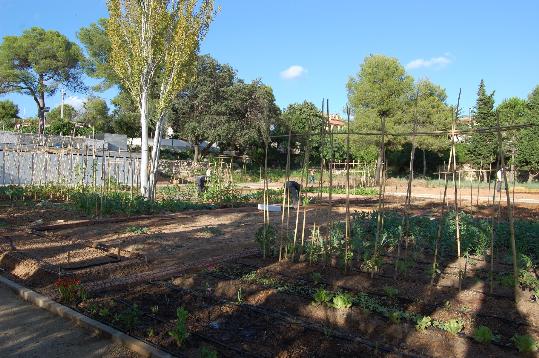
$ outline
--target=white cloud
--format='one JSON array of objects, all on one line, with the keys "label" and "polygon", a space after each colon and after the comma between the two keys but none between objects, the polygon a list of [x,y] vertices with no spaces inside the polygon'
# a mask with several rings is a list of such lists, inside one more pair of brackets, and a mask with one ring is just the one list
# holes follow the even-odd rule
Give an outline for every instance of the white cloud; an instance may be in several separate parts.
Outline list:
[{"label": "white cloud", "polygon": [[65,104],[68,104],[72,106],[75,110],[80,111],[84,106],[85,101],[86,103],[86,98],[81,98],[77,96],[68,96],[64,101]]},{"label": "white cloud", "polygon": [[426,60],[421,58],[413,60],[406,65],[406,69],[410,70],[422,68],[442,68],[446,66],[452,62],[452,59],[446,55],[442,56],[436,57]]},{"label": "white cloud", "polygon": [[289,80],[298,78],[305,74],[307,71],[305,68],[299,65],[293,65],[288,68],[280,73],[281,78],[286,79],[284,80]]}]

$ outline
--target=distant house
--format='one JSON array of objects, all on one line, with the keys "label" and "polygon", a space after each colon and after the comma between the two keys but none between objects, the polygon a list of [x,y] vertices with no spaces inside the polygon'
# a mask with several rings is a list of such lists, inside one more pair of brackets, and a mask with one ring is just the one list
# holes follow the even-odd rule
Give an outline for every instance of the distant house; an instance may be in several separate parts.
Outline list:
[{"label": "distant house", "polygon": [[328,124],[326,128],[327,130],[332,131],[338,131],[343,130],[346,124],[346,122],[337,114],[330,114],[328,120]]}]

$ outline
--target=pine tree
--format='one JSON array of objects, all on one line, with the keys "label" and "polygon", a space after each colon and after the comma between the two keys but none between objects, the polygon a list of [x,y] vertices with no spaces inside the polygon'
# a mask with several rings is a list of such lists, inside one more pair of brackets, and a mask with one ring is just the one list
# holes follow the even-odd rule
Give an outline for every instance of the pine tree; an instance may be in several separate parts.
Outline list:
[{"label": "pine tree", "polygon": [[[466,145],[469,157],[475,166],[483,165],[483,168],[488,168],[489,164],[495,161],[497,150],[497,137],[495,132],[490,133],[471,133],[466,140]],[[494,90],[491,94],[487,94],[484,82],[485,81],[481,80],[478,91],[476,104],[474,109],[473,128],[481,128],[496,127],[496,117],[494,109]]]}]

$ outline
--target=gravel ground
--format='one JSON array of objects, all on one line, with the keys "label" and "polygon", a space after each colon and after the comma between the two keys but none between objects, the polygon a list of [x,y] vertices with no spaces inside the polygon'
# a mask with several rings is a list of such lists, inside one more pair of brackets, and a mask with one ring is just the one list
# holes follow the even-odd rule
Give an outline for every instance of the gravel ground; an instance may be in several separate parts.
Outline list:
[{"label": "gravel ground", "polygon": [[79,358],[90,357],[140,357],[121,345],[113,342],[107,338],[93,336],[87,331],[60,317],[55,316],[44,310],[24,301],[0,284],[0,357],[6,358],[11,357],[34,357],[38,358],[61,357],[75,357]]}]

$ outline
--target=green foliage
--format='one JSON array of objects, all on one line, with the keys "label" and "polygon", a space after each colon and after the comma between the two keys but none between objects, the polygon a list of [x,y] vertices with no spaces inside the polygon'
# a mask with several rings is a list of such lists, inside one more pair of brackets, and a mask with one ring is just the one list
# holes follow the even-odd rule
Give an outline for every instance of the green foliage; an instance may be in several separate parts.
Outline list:
[{"label": "green foliage", "polygon": [[19,109],[16,104],[9,100],[0,100],[0,130],[14,130],[15,126],[15,122],[18,117]]},{"label": "green foliage", "polygon": [[385,295],[391,299],[395,299],[399,292],[398,289],[395,288],[390,286],[386,286],[385,285],[384,290]]},{"label": "green foliage", "polygon": [[456,319],[453,319],[448,321],[443,324],[442,329],[446,331],[455,335],[459,333],[464,328],[464,324],[460,320]]},{"label": "green foliage", "polygon": [[489,344],[493,339],[493,334],[489,327],[482,325],[475,329],[475,330],[473,334],[473,338],[478,342],[484,344]]},{"label": "green foliage", "polygon": [[210,348],[203,346],[200,350],[200,358],[217,358],[218,356],[217,352],[213,350]]},{"label": "green foliage", "polygon": [[396,323],[394,324],[400,323],[401,319],[401,313],[402,312],[394,310],[396,311],[391,311],[388,316],[388,317],[392,323]]},{"label": "green foliage", "polygon": [[175,328],[173,330],[169,331],[169,335],[174,338],[178,347],[181,347],[186,339],[190,336],[187,330],[187,320],[189,313],[183,306],[178,308],[176,312],[177,320]]},{"label": "green foliage", "polygon": [[267,224],[257,230],[255,234],[255,238],[256,242],[260,245],[261,250],[264,257],[271,257],[275,256],[276,252],[275,244],[277,239],[277,231],[274,226]]},{"label": "green foliage", "polygon": [[317,272],[313,272],[311,275],[311,277],[315,285],[317,285],[322,281],[322,277],[321,273]]},{"label": "green foliage", "polygon": [[339,293],[334,296],[333,295],[332,305],[334,308],[341,309],[347,309],[351,307],[352,305],[352,298],[349,294],[345,293]]},{"label": "green foliage", "polygon": [[129,331],[131,331],[138,323],[142,314],[142,313],[136,304],[133,304],[132,306],[124,310],[116,317],[118,321],[123,327]]},{"label": "green foliage", "polygon": [[417,331],[422,331],[431,326],[432,325],[432,321],[431,317],[427,316],[422,316],[421,318],[417,319],[415,327]]},{"label": "green foliage", "polygon": [[128,226],[125,231],[126,233],[141,234],[146,234],[148,233],[148,229],[147,227],[135,226]]},{"label": "green foliage", "polygon": [[36,27],[25,30],[21,36],[6,36],[0,46],[0,94],[7,93],[17,93],[31,96],[38,105],[39,113],[45,106],[44,99],[45,95],[53,95],[61,84],[75,91],[81,90],[84,86],[81,80],[82,71],[81,66],[84,57],[78,45],[70,41],[63,35],[56,31],[49,31]]},{"label": "green foliage", "polygon": [[333,295],[332,293],[324,289],[319,289],[314,293],[313,298],[313,302],[318,305],[329,305],[332,299]]},{"label": "green foliage", "polygon": [[529,335],[514,335],[512,339],[512,340],[519,352],[527,353],[530,352],[536,352],[538,349],[538,342],[537,342]]},{"label": "green foliage", "polygon": [[[497,151],[497,138],[495,133],[482,133],[476,132],[469,135],[466,143],[467,145],[468,156],[472,159],[473,164],[478,166],[483,162],[483,166],[488,166],[495,158]],[[494,110],[494,92],[487,94],[484,82],[485,81],[481,80],[478,91],[476,104],[474,110],[474,125],[481,128],[496,126],[496,116]]]}]

